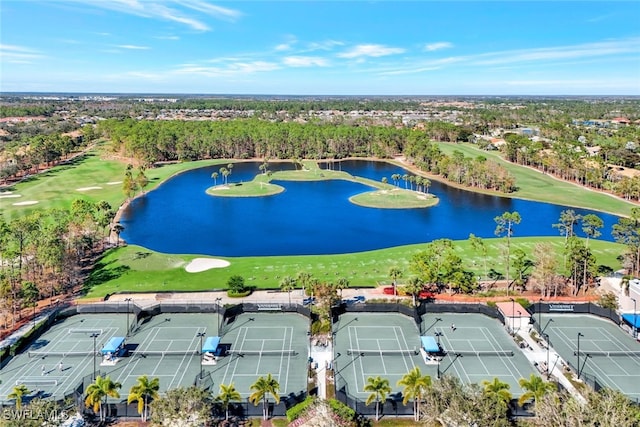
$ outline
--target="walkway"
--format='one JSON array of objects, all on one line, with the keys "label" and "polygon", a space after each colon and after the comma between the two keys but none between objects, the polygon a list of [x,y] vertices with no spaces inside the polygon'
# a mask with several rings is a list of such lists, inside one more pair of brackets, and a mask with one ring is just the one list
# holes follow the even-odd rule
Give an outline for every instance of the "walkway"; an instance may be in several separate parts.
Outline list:
[{"label": "walkway", "polygon": [[542,374],[547,372],[548,365],[549,378],[554,378],[571,394],[582,403],[586,403],[585,399],[565,376],[563,372],[563,367],[567,365],[564,360],[554,351],[552,347],[548,347],[546,342],[541,340],[539,345],[529,334],[529,331],[522,329],[517,331],[517,335],[523,339],[528,346],[522,350],[523,354],[528,358],[532,365],[537,366]]}]

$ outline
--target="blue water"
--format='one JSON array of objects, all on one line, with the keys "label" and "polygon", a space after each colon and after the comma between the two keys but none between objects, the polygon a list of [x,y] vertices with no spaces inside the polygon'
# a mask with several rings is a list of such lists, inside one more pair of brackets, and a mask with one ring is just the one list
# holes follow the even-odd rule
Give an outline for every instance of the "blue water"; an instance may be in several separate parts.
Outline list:
[{"label": "blue water", "polygon": [[[423,209],[381,209],[360,207],[349,203],[348,198],[371,188],[361,184],[338,180],[315,182],[273,181],[287,189],[282,193],[268,197],[230,198],[209,196],[204,191],[213,185],[212,173],[221,167],[217,165],[186,172],[174,177],[143,197],[135,199],[124,212],[121,221],[124,228],[121,237],[129,243],[143,246],[159,252],[229,256],[257,256],[349,253],[431,241],[439,238],[466,239],[471,233],[484,238],[495,237],[495,217],[507,211],[518,211],[522,218],[521,224],[515,226],[514,237],[560,235],[553,226],[567,207],[479,194],[455,188],[433,181],[429,191],[440,199],[439,205]],[[340,164],[341,170],[378,181],[395,173],[408,173],[403,169],[385,162],[350,161]],[[235,183],[252,180],[258,172],[259,163],[236,163],[228,182]],[[580,214],[594,213],[604,220],[601,239],[612,240],[611,227],[618,221],[616,216],[579,209],[573,209]],[[293,169],[292,164],[270,164],[270,170]]]}]

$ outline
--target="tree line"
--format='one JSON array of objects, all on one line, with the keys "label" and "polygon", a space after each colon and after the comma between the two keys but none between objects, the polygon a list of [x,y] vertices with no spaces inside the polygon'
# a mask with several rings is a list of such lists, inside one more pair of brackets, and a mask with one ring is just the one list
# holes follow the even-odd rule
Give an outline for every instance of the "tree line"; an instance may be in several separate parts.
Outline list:
[{"label": "tree line", "polygon": [[304,124],[293,122],[270,122],[253,119],[242,119],[223,121],[140,121],[129,119],[125,120],[105,120],[98,125],[97,134],[111,140],[115,151],[134,158],[145,164],[152,165],[157,162],[194,160],[214,158],[329,159],[340,159],[348,157],[367,157],[390,158],[402,153],[420,169],[438,175],[457,184],[475,188],[495,190],[508,193],[515,190],[515,180],[501,165],[483,158],[471,159],[458,152],[451,156],[445,155],[430,139],[427,133],[410,129],[379,126],[355,126],[320,123]]}]

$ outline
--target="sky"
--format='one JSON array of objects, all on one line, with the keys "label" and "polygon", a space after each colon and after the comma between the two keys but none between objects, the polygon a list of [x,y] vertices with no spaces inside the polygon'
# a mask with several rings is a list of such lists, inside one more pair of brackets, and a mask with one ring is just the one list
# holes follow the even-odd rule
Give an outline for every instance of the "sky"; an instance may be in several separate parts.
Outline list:
[{"label": "sky", "polygon": [[460,1],[456,0],[440,1],[323,1],[91,0],[1,0],[0,5],[0,92],[33,92],[322,95],[640,95],[640,1]]}]

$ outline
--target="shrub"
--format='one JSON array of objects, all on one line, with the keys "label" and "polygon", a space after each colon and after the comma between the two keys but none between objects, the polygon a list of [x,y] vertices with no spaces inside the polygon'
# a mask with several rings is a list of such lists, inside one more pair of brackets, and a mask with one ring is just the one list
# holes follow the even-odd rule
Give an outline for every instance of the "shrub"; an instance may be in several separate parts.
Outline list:
[{"label": "shrub", "polygon": [[293,406],[286,411],[287,421],[291,422],[299,418],[315,400],[313,396],[308,396],[305,400]]},{"label": "shrub", "polygon": [[329,399],[328,402],[330,407],[334,413],[344,420],[355,420],[356,416],[356,412],[352,409],[341,402],[335,399]]},{"label": "shrub", "polygon": [[234,292],[230,290],[228,290],[227,293],[228,297],[233,298],[242,298],[247,296],[251,294],[251,290],[245,290],[241,292]]},{"label": "shrub", "polygon": [[241,293],[245,291],[246,290],[245,286],[245,282],[243,277],[239,275],[233,275],[228,279],[227,284],[230,293]]}]

